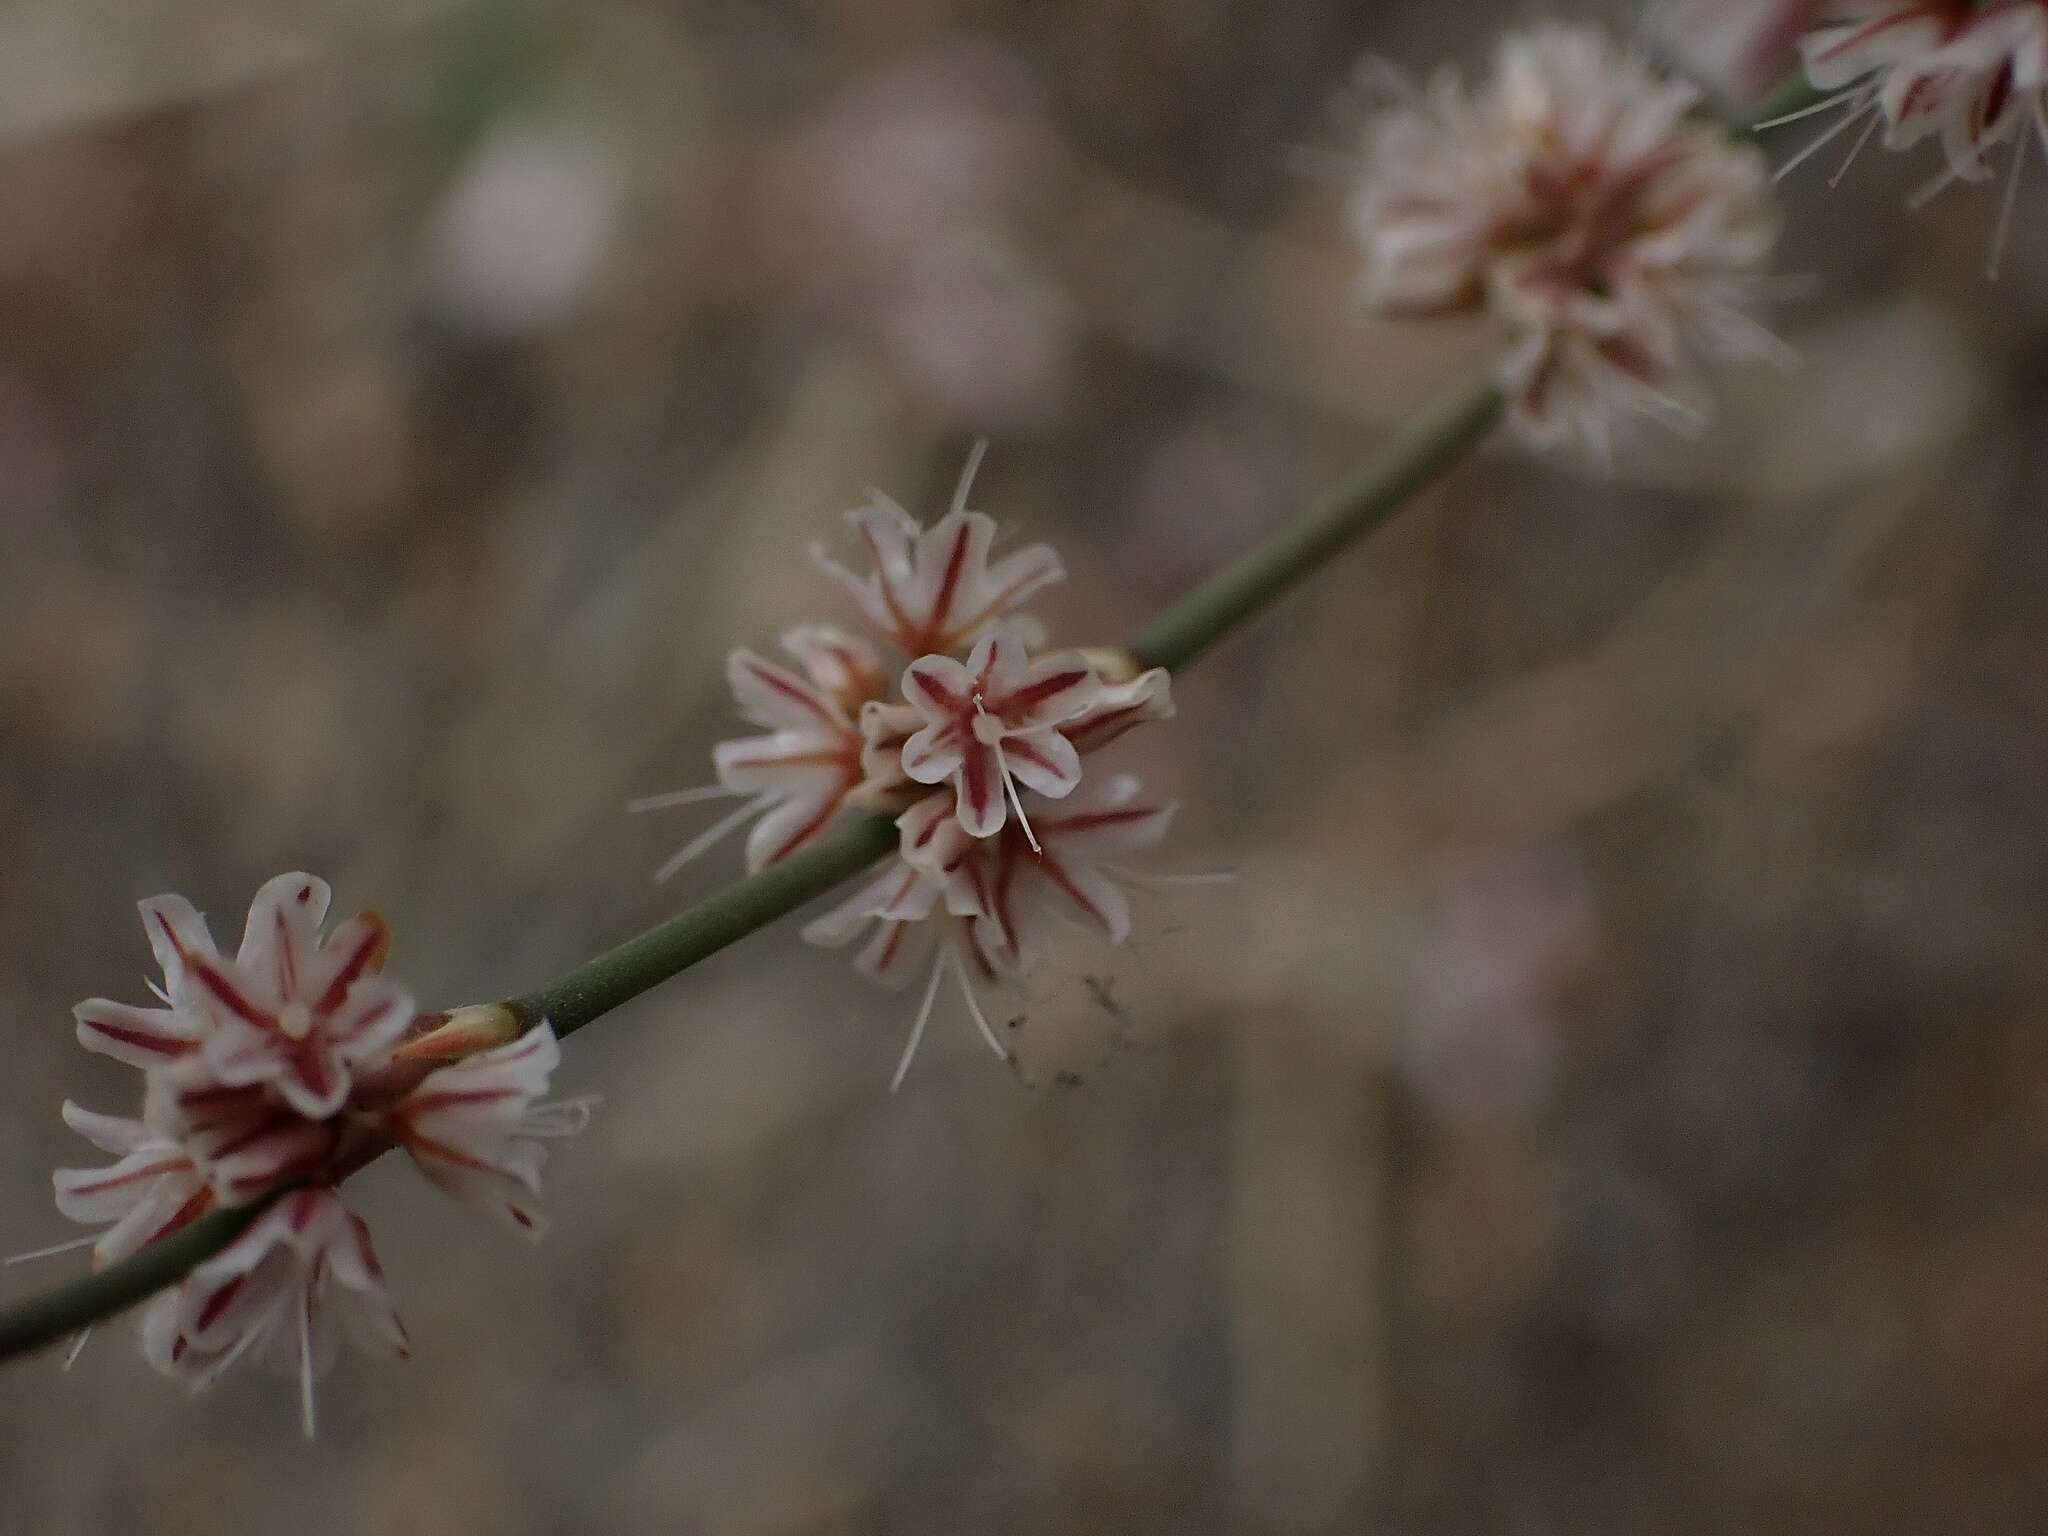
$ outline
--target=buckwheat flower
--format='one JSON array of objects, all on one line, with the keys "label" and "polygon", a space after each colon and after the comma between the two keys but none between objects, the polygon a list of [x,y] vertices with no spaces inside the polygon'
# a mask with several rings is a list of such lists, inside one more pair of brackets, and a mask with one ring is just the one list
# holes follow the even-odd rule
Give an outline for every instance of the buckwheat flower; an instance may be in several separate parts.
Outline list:
[{"label": "buckwheat flower", "polygon": [[1647,25],[1651,38],[1688,73],[1731,97],[1745,99],[1762,94],[1790,72],[1798,64],[1797,43],[1804,33],[1830,9],[1829,0],[1663,0],[1651,10]]},{"label": "buckwheat flower", "polygon": [[1351,223],[1368,256],[1367,299],[1376,308],[1410,314],[1486,308],[1517,337],[1500,372],[1516,429],[1539,447],[1571,442],[1604,459],[1622,422],[1643,413],[1688,426],[1702,418],[1695,377],[1705,362],[1783,358],[1785,349],[1751,317],[1760,267],[1775,239],[1762,157],[1716,125],[1695,116],[1698,88],[1657,76],[1642,59],[1587,27],[1544,26],[1502,40],[1489,78],[1473,91],[1446,76],[1423,95],[1392,107],[1372,124]]},{"label": "buckwheat flower", "polygon": [[336,1319],[354,1343],[368,1351],[403,1359],[410,1351],[407,1337],[390,1298],[368,1229],[330,1187],[314,1187],[287,1192],[230,1246],[198,1265],[184,1281],[149,1304],[143,1319],[143,1354],[156,1368],[201,1390],[250,1350],[299,1375],[303,1426],[308,1439],[315,1433],[313,1382],[326,1371],[335,1353]]},{"label": "buckwheat flower", "polygon": [[222,1203],[238,1205],[319,1170],[336,1155],[344,1127],[339,1119],[310,1120],[268,1083],[238,1085],[222,1082],[202,1056],[150,1073],[146,1083],[143,1119],[160,1134],[172,1137]]},{"label": "buckwheat flower", "polygon": [[921,1043],[946,976],[953,975],[981,1038],[1001,1060],[1010,1061],[1010,1052],[995,1034],[979,999],[975,984],[998,981],[1008,959],[987,947],[996,934],[986,927],[985,864],[971,856],[980,845],[960,829],[949,791],[927,796],[898,818],[904,847],[918,852],[919,863],[898,852],[846,899],[804,927],[805,941],[834,949],[867,935],[855,967],[888,987],[899,988],[922,969],[927,983],[890,1084],[890,1092],[898,1091]]},{"label": "buckwheat flower", "polygon": [[865,550],[870,570],[865,576],[837,563],[819,546],[812,554],[824,570],[851,593],[867,620],[909,657],[961,651],[1044,587],[1065,577],[1060,559],[1047,545],[1034,545],[992,559],[997,530],[993,519],[966,506],[986,443],[975,444],[946,515],[926,530],[902,507],[879,491],[870,491],[871,502],[846,514]]},{"label": "buckwheat flower", "polygon": [[[1994,175],[1990,151],[2031,131],[2048,146],[2048,7],[2039,0],[1997,0],[1980,5],[1961,0],[1869,0],[1843,9],[1840,19],[1810,32],[1799,45],[1808,78],[1815,88],[1834,94],[1793,118],[1836,110],[1837,120],[1789,161],[1780,174],[1787,173],[1859,123],[1864,124],[1849,161],[1882,125],[1886,147],[1899,150],[1938,136],[1947,159],[1947,170],[1912,199],[1917,207],[1956,181],[1984,180]],[[1991,265],[1994,274],[2016,202],[2026,146],[2016,146],[1993,241]]]},{"label": "buckwheat flower", "polygon": [[1129,901],[1120,883],[1145,879],[1116,861],[1157,846],[1169,829],[1178,806],[1146,799],[1136,776],[1119,775],[1099,785],[1092,784],[1064,802],[1038,802],[1031,805],[1035,846],[1010,828],[969,855],[981,866],[971,879],[981,898],[982,913],[973,920],[980,947],[1004,970],[1028,970],[1041,954],[1046,923],[1058,918],[1076,922],[1111,945],[1122,945],[1131,933],[1132,917]]},{"label": "buckwheat flower", "polygon": [[749,820],[755,820],[746,844],[746,862],[750,873],[787,857],[822,834],[863,781],[863,739],[857,722],[863,706],[881,694],[886,686],[881,660],[865,642],[829,626],[805,625],[784,633],[781,644],[802,669],[801,675],[741,647],[729,654],[727,679],[741,715],[765,734],[720,742],[712,749],[717,784],[633,801],[628,810],[640,812],[731,796],[745,803],[691,841],[656,872],[663,882]]},{"label": "buckwheat flower", "polygon": [[103,1169],[58,1169],[54,1175],[56,1202],[61,1214],[73,1221],[106,1229],[91,1241],[95,1267],[114,1263],[184,1226],[211,1208],[215,1199],[206,1174],[185,1148],[140,1119],[97,1114],[66,1100],[61,1111],[66,1125],[118,1161]]},{"label": "buckwheat flower", "polygon": [[431,1073],[391,1110],[383,1126],[426,1176],[452,1195],[499,1218],[536,1241],[546,1228],[537,1206],[547,1141],[577,1134],[587,1125],[592,1099],[582,1098],[549,1102],[543,1098],[561,1057],[554,1029],[543,1023],[509,1044],[470,1056]]},{"label": "buckwheat flower", "polygon": [[382,1063],[415,1014],[408,994],[378,974],[389,943],[385,925],[374,913],[363,913],[337,926],[323,943],[319,934],[330,900],[329,886],[313,876],[297,873],[278,876],[260,889],[251,907],[241,947],[233,961],[219,955],[202,920],[182,898],[162,897],[142,904],[145,926],[165,972],[165,1009],[142,1009],[94,998],[75,1009],[81,1044],[149,1069],[203,1054],[208,1070],[227,1088],[269,1083],[300,1115],[317,1120],[332,1116],[346,1101],[355,1071]]},{"label": "buckwheat flower", "polygon": [[1080,754],[1059,728],[1096,704],[1102,687],[1087,659],[1079,652],[1063,652],[1030,661],[1016,636],[999,628],[978,641],[965,664],[943,655],[926,655],[911,663],[902,680],[903,695],[926,722],[902,747],[902,768],[909,780],[926,785],[952,784],[959,823],[972,837],[991,837],[1002,829],[1012,806],[1023,819],[1018,784],[1054,800],[1071,793],[1081,780]]}]

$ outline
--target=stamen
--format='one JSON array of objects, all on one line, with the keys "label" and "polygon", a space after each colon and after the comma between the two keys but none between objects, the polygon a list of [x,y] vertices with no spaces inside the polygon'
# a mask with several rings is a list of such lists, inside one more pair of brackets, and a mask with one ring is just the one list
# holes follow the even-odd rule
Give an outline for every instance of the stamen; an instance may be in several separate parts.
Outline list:
[{"label": "stamen", "polygon": [[[993,739],[987,742],[995,751],[1001,780],[1008,798],[1033,854],[1042,854],[1042,849],[1031,827],[1021,802],[1021,798],[1001,746],[1001,737],[998,733]],[[977,690],[972,701],[977,714],[982,719],[989,719],[981,694]]]},{"label": "stamen", "polygon": [[1773,182],[1781,181],[1856,124],[1867,114],[1878,113],[1876,103],[1864,103],[1853,109],[1802,149],[1773,173]]},{"label": "stamen", "polygon": [[2001,209],[1994,233],[1986,270],[1986,279],[1995,281],[1999,275],[2003,251],[2008,241],[2028,146],[2022,137],[2014,146],[2013,163]]},{"label": "stamen", "polygon": [[626,810],[629,814],[641,814],[723,798],[731,797],[735,792],[722,785],[713,784],[638,798],[627,801]]},{"label": "stamen", "polygon": [[1882,113],[1869,113],[1864,130],[1858,137],[1848,155],[1828,183],[1830,189],[1837,189],[1882,122]]},{"label": "stamen", "polygon": [[316,1431],[314,1393],[314,1378],[311,1327],[312,1290],[310,1284],[305,1289],[298,1311],[298,1335],[300,1364],[302,1423],[305,1438],[310,1441],[315,1438]]},{"label": "stamen", "polygon": [[89,1325],[78,1332],[60,1367],[62,1371],[69,1372],[79,1358],[92,1333],[92,1326]]},{"label": "stamen", "polygon": [[175,1007],[175,1003],[164,988],[159,985],[154,979],[146,979],[145,984],[151,993],[168,1006]]},{"label": "stamen", "polygon": [[660,867],[653,877],[655,884],[665,883],[690,862],[711,848],[749,820],[765,811],[771,803],[771,797],[764,796],[748,802],[713,824]]},{"label": "stamen", "polygon": [[99,1234],[88,1234],[42,1248],[12,1255],[0,1261],[0,1267],[8,1267],[77,1250],[94,1244],[98,1239]]},{"label": "stamen", "polygon": [[1942,192],[1962,178],[1952,166],[1922,186],[1907,201],[1907,208],[1913,212],[1920,212]]},{"label": "stamen", "polygon": [[997,1037],[983,1011],[968,975],[958,947],[948,943],[942,958],[950,961],[973,1018],[983,1038],[999,1058],[1007,1063],[1011,1060],[1010,1053]]},{"label": "stamen", "polygon": [[956,514],[965,511],[973,482],[989,445],[988,439],[980,438],[973,444],[952,501],[950,511]]},{"label": "stamen", "polygon": [[1871,88],[1863,85],[1854,85],[1821,101],[1768,120],[1755,123],[1752,131],[1764,131],[1824,113],[1853,99],[1871,93]]},{"label": "stamen", "polygon": [[911,1032],[889,1085],[889,1093],[896,1094],[905,1077],[926,1029],[945,970],[946,952],[942,952],[933,965],[925,992]]}]

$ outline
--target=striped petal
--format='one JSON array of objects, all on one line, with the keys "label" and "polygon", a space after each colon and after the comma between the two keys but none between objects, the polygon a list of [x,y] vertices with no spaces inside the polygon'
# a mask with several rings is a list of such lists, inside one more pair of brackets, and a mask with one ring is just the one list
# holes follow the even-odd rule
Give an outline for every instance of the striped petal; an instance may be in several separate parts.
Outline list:
[{"label": "striped petal", "polygon": [[191,1015],[172,1009],[145,1009],[97,998],[80,1003],[74,1009],[78,1042],[86,1048],[131,1065],[151,1069],[177,1060],[195,1049],[199,1039],[199,1024]]}]

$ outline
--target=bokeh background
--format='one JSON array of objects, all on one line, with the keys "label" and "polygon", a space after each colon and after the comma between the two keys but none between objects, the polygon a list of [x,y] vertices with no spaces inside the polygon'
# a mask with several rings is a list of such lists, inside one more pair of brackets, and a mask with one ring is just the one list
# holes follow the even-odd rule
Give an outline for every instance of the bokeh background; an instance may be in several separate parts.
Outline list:
[{"label": "bokeh background", "polygon": [[[553,1235],[531,1251],[387,1165],[359,1187],[420,1348],[408,1366],[350,1358],[322,1387],[320,1441],[302,1444],[292,1389],[250,1368],[191,1404],[108,1325],[67,1376],[47,1357],[0,1372],[0,1531],[404,1532],[2034,1532],[2048,1513],[2048,706],[2040,432],[2048,391],[2048,194],[2030,188],[2001,281],[1981,278],[1996,198],[1964,188],[1911,217],[1900,200],[1933,164],[1871,154],[1832,192],[1825,159],[1787,183],[1782,328],[1807,358],[1799,373],[1734,378],[1707,438],[1646,443],[1606,477],[1495,450],[1180,686],[1181,719],[1118,750],[1186,804],[1162,868],[1237,870],[1236,884],[1151,893],[1129,952],[1088,953],[1001,1005],[1029,1044],[1017,1077],[946,1007],[900,1096],[884,1092],[909,1012],[782,928],[752,939],[575,1040],[562,1081],[607,1106],[552,1170]],[[1063,636],[1112,638],[1283,517],[1475,359],[1485,338],[1361,318],[1339,213],[1353,60],[1472,60],[1523,5],[1182,0],[335,0],[8,0],[0,31],[0,1249],[56,1241],[48,1168],[80,1159],[58,1101],[119,1108],[133,1078],[71,1043],[75,999],[142,995],[138,896],[186,892],[229,934],[264,877],[303,866],[393,922],[396,972],[437,1005],[521,990],[719,883],[730,848],[658,891],[648,875],[702,818],[627,818],[626,798],[698,782],[728,721],[723,651],[842,609],[800,553],[873,483],[929,511],[979,433],[994,439],[978,503],[1064,550],[1074,579],[1040,607]],[[13,1296],[67,1272],[55,1259],[0,1274]]]}]

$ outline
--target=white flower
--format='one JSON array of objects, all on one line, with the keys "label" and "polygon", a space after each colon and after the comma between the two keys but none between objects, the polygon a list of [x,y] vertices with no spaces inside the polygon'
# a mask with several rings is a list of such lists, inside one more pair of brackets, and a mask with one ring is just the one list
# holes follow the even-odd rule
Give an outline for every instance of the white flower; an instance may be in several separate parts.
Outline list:
[{"label": "white flower", "polygon": [[1780,358],[1785,349],[1749,315],[1759,268],[1775,239],[1762,157],[1693,113],[1700,95],[1691,84],[1659,78],[1641,59],[1589,28],[1546,26],[1502,40],[1490,77],[1475,91],[1448,77],[1379,116],[1369,128],[1363,177],[1353,200],[1351,223],[1367,254],[1367,302],[1386,311],[1435,313],[1484,306],[1519,337],[1501,371],[1515,426],[1541,447],[1572,441],[1604,459],[1623,420],[1642,412],[1690,426],[1704,414],[1692,378],[1704,361]]},{"label": "white flower", "polygon": [[225,1087],[269,1084],[301,1115],[314,1120],[331,1117],[347,1100],[355,1073],[380,1067],[415,1016],[410,996],[379,973],[388,944],[388,930],[373,912],[348,919],[321,942],[320,929],[331,898],[325,881],[297,872],[268,881],[252,903],[241,947],[233,961],[219,955],[203,920],[181,897],[165,896],[142,903],[145,926],[165,974],[167,1009],[140,1009],[96,998],[75,1009],[81,1044],[148,1069],[202,1055],[208,1071]]},{"label": "white flower", "polygon": [[926,530],[902,507],[879,491],[871,491],[869,504],[846,513],[865,550],[871,571],[863,576],[839,564],[818,547],[812,553],[824,570],[851,593],[869,622],[907,657],[960,651],[1043,588],[1064,578],[1063,565],[1048,545],[1033,545],[994,560],[990,559],[998,528],[988,516],[965,509],[972,482],[986,445],[978,442],[963,472],[948,513]]},{"label": "white flower", "polygon": [[334,1358],[336,1314],[351,1339],[365,1350],[401,1358],[410,1353],[406,1333],[396,1314],[367,1228],[330,1187],[315,1187],[285,1193],[227,1248],[199,1264],[184,1281],[151,1302],[143,1317],[143,1354],[158,1369],[201,1389],[251,1349],[296,1371],[300,1379],[303,1426],[309,1439],[314,1431],[313,1384]]},{"label": "white flower", "polygon": [[477,1053],[434,1067],[397,1049],[416,1018],[409,996],[380,975],[389,937],[374,913],[352,919],[319,938],[330,895],[324,881],[290,873],[261,888],[235,959],[220,956],[202,918],[177,896],[142,903],[146,929],[164,971],[160,1010],[93,1000],[76,1009],[82,1043],[144,1068],[142,1116],[132,1119],[63,1106],[66,1123],[117,1159],[109,1168],[59,1169],[53,1179],[60,1213],[103,1231],[44,1253],[92,1244],[99,1265],[131,1256],[207,1214],[270,1200],[240,1237],[151,1304],[144,1318],[144,1352],[159,1368],[202,1386],[251,1348],[283,1359],[301,1374],[307,1431],[312,1431],[311,1383],[332,1354],[330,1312],[371,1348],[402,1355],[405,1343],[364,1224],[345,1209],[335,1188],[343,1177],[395,1144],[441,1186],[537,1236],[541,1139],[570,1134],[585,1123],[590,1101],[542,1102],[560,1048],[546,1024],[509,1044],[477,1051],[482,1020],[511,1014],[503,1004],[459,1010],[411,1043]]},{"label": "white flower", "polygon": [[[1864,126],[1849,156],[1850,161],[1881,125],[1886,147],[1900,150],[1936,136],[1946,156],[1946,171],[1912,199],[1917,207],[1957,180],[1984,180],[1994,175],[1990,151],[2031,131],[2048,147],[2048,7],[2039,0],[1998,0],[1977,6],[1962,0],[1868,0],[1840,9],[1840,18],[1811,32],[1799,44],[1805,70],[1815,88],[1833,94],[1793,118],[1834,111],[1836,120],[1787,163],[1780,175],[1791,170],[1860,123]],[[2016,203],[2026,150],[2016,146],[1992,245],[1991,268],[1994,276]]]},{"label": "white flower", "polygon": [[532,1239],[543,1235],[545,1225],[536,1207],[546,1150],[543,1141],[576,1134],[586,1126],[593,1101],[588,1097],[544,1103],[549,1081],[560,1060],[560,1048],[552,1028],[543,1022],[512,1043],[465,1058],[431,1073],[390,1111],[384,1127],[428,1177],[454,1196],[504,1220]]},{"label": "white flower", "polygon": [[66,1100],[61,1109],[66,1125],[118,1160],[104,1169],[58,1169],[53,1178],[57,1206],[66,1219],[106,1228],[92,1244],[95,1267],[117,1262],[204,1214],[213,1205],[213,1193],[205,1173],[178,1142],[154,1130],[143,1120],[97,1114]]},{"label": "white flower", "polygon": [[925,723],[902,747],[903,773],[923,786],[952,783],[960,825],[974,838],[991,837],[1004,827],[1010,805],[1016,805],[1019,783],[1051,799],[1070,794],[1081,781],[1081,756],[1059,727],[1079,717],[1096,704],[1102,687],[1087,659],[1078,652],[1066,652],[1027,661],[1021,641],[1000,628],[980,639],[964,665],[944,655],[927,655],[911,663],[901,680],[903,694]]},{"label": "white flower", "polygon": [[1053,918],[1076,922],[1111,945],[1122,945],[1131,933],[1130,903],[1120,883],[1134,877],[1115,861],[1156,846],[1167,833],[1177,809],[1174,804],[1147,800],[1135,775],[1119,775],[1059,803],[1033,803],[1030,808],[1036,847],[1011,830],[971,851],[979,867],[967,880],[981,895],[982,912],[974,920],[980,947],[1006,969],[1029,970],[1041,951],[1044,924]]},{"label": "white flower", "polygon": [[747,868],[754,872],[791,855],[822,834],[863,781],[863,740],[857,721],[864,704],[881,694],[886,684],[880,660],[866,642],[826,625],[804,625],[784,633],[781,645],[803,668],[802,676],[742,648],[729,653],[727,679],[741,714],[766,734],[722,741],[713,748],[717,784],[633,801],[628,810],[642,812],[731,796],[745,803],[689,843],[658,870],[655,879],[663,882],[748,820],[757,818],[746,843]]}]

